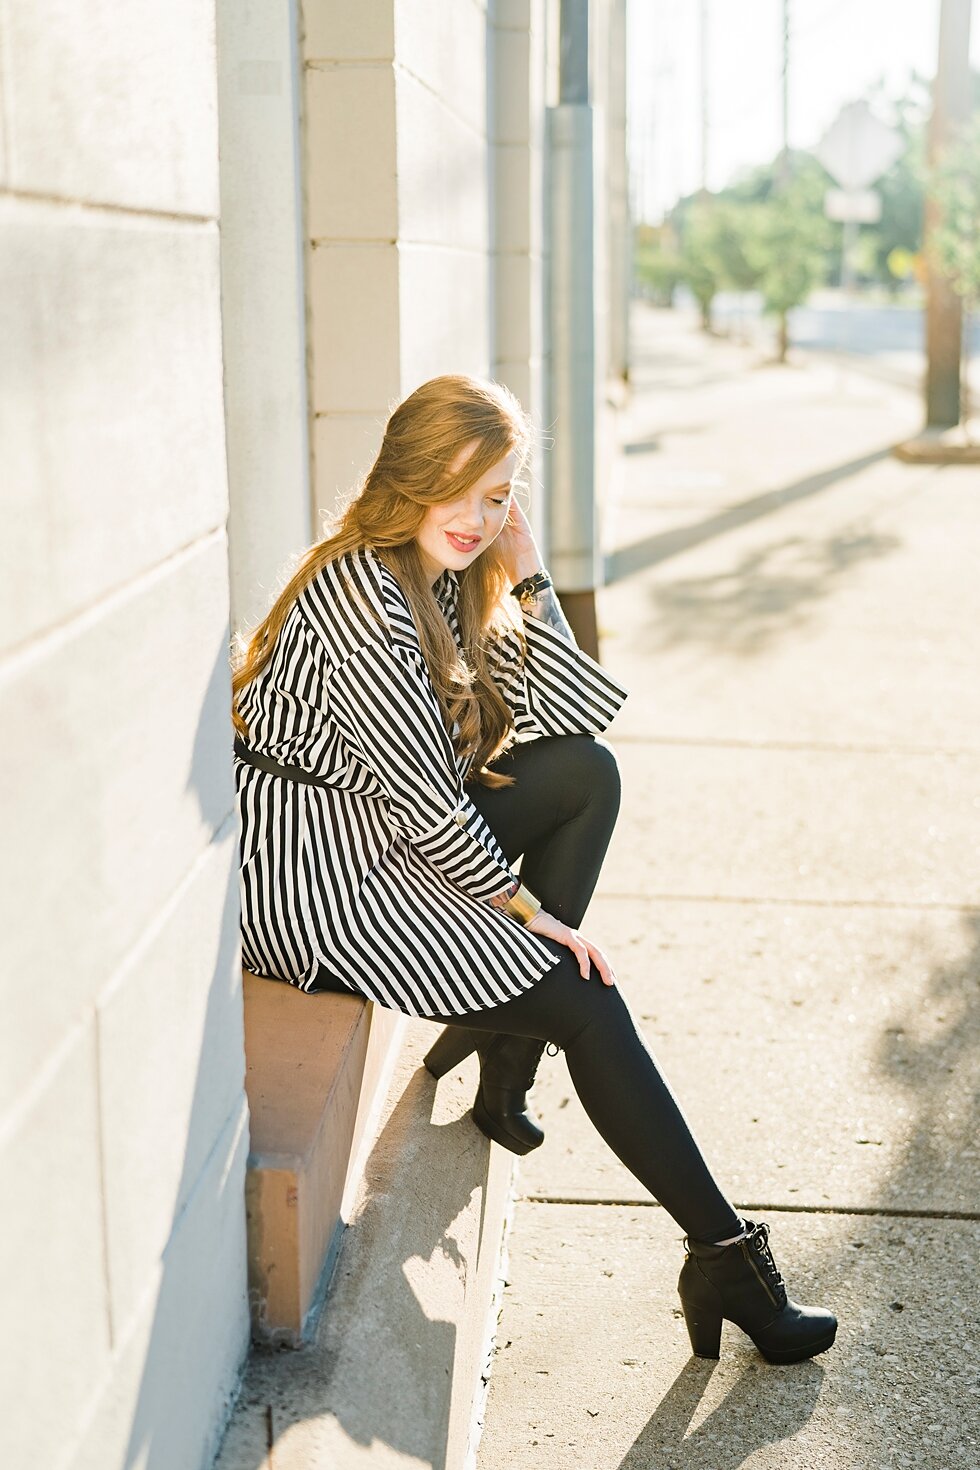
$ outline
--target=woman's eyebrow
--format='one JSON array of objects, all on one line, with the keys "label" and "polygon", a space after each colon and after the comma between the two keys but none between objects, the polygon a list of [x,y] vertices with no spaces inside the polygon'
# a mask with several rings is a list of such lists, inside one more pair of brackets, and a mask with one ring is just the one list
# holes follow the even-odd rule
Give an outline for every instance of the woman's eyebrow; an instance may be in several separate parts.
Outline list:
[{"label": "woman's eyebrow", "polygon": [[489,488],[485,493],[489,494],[501,490],[510,489],[512,485],[512,481],[508,481],[501,484]]}]

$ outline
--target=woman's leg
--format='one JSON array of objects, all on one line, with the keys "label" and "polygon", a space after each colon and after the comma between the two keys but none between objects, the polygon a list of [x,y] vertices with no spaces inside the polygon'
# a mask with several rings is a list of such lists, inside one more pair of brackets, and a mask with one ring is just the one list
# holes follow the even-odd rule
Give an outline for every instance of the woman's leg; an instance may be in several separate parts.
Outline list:
[{"label": "woman's leg", "polygon": [[[571,1079],[589,1117],[617,1156],[695,1240],[718,1240],[738,1234],[742,1224],[716,1185],[677,1103],[618,988],[605,986],[595,971],[584,981],[568,948],[543,940],[560,958],[559,963],[522,995],[504,1004],[465,1016],[434,1018],[478,1029],[554,1042],[564,1049]],[[615,754],[610,745],[587,734],[546,738],[513,746],[492,768],[516,777],[515,785],[502,788],[470,787],[471,795],[510,861],[523,854],[521,876],[549,912],[575,928],[581,923],[594,889],[618,813],[621,785]]]},{"label": "woman's leg", "polygon": [[577,928],[588,907],[614,827],[620,804],[620,778],[614,750],[602,740],[584,734],[544,738],[515,745],[492,765],[493,771],[515,776],[515,785],[495,789],[472,783],[466,789],[511,863],[522,855],[521,878],[550,914]]},{"label": "woman's leg", "polygon": [[583,980],[571,951],[551,940],[541,940],[559,956],[559,963],[522,994],[498,1006],[460,1016],[434,1017],[450,1024],[556,1042],[564,1050],[571,1080],[588,1116],[611,1149],[693,1240],[718,1241],[738,1236],[743,1224],[716,1184],[685,1119],[619,988],[604,985],[593,966],[589,980]]}]

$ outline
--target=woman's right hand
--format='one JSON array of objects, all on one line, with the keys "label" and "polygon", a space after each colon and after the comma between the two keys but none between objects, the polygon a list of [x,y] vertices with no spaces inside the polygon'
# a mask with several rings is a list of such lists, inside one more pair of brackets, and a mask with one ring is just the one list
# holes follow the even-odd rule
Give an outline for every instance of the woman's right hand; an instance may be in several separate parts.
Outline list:
[{"label": "woman's right hand", "polygon": [[604,984],[611,986],[616,983],[614,972],[604,953],[577,930],[565,924],[541,908],[526,927],[532,932],[553,940],[567,947],[574,953],[583,979],[589,979],[590,961],[594,963]]}]

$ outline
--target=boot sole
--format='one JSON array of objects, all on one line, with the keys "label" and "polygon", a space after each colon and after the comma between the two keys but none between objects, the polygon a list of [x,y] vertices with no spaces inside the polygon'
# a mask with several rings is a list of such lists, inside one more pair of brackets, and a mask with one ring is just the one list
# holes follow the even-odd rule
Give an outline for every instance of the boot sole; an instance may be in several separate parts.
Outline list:
[{"label": "boot sole", "polygon": [[785,1365],[805,1361],[830,1348],[834,1343],[836,1336],[836,1327],[815,1344],[799,1349],[787,1350],[783,1352],[773,1351],[768,1351],[752,1338],[758,1350],[769,1363],[776,1365]]},{"label": "boot sole", "polygon": [[472,1108],[472,1116],[480,1131],[492,1141],[496,1142],[513,1153],[522,1157],[540,1144],[529,1144],[516,1139],[504,1130],[500,1126],[486,1110],[479,1092]]}]

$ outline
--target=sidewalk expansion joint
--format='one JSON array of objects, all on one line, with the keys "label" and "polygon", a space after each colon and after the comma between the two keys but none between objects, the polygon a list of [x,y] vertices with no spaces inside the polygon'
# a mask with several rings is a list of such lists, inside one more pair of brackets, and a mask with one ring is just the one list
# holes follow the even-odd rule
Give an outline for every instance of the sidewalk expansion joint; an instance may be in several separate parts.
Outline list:
[{"label": "sidewalk expansion joint", "polygon": [[[733,1201],[733,1207],[751,1216],[761,1213],[791,1213],[842,1216],[858,1216],[897,1219],[947,1220],[961,1222],[980,1222],[980,1212],[973,1211],[918,1208],[901,1209],[879,1206],[818,1205],[798,1203],[750,1202]],[[558,1205],[578,1205],[662,1209],[659,1201],[622,1197],[594,1197],[531,1193],[518,1196],[518,1203]]]},{"label": "sidewalk expansion joint", "polygon": [[807,753],[812,752],[923,757],[980,757],[980,746],[954,746],[902,744],[880,744],[872,742],[844,742],[812,740],[760,739],[702,736],[679,736],[612,732],[609,737],[611,743],[618,745],[647,745],[771,751],[778,750]]},{"label": "sidewalk expansion joint", "polygon": [[841,898],[824,899],[761,895],[742,895],[654,892],[612,892],[600,888],[596,895],[601,899],[634,903],[640,901],[707,904],[712,903],[755,906],[769,905],[774,906],[845,909],[932,911],[967,914],[980,914],[980,905],[930,900],[845,899]]}]

